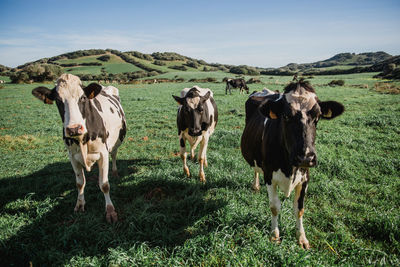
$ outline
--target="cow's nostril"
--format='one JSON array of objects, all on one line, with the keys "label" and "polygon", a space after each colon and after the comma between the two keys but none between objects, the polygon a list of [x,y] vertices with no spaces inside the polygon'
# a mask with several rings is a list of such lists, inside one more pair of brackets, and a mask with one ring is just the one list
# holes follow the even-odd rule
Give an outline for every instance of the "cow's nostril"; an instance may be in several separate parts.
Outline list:
[{"label": "cow's nostril", "polygon": [[66,131],[67,135],[71,136],[75,136],[82,135],[84,131],[84,129],[83,125],[79,124],[73,124],[75,125],[71,125],[67,127],[66,126]]}]

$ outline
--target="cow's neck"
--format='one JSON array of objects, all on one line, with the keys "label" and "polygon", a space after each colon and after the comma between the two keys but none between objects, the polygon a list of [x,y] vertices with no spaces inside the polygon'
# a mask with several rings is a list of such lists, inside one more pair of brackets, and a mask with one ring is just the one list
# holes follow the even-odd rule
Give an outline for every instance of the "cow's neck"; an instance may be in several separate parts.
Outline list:
[{"label": "cow's neck", "polygon": [[[282,131],[281,130],[277,131],[268,131],[264,133],[263,143],[264,142],[263,146],[265,150],[265,154],[267,159],[267,165],[269,166],[268,171],[272,176],[272,172],[280,170],[284,173],[286,177],[291,177],[294,173],[294,167],[291,162],[288,152],[286,151],[284,142],[282,136]],[[277,128],[278,130],[279,125],[278,121],[270,123],[276,123]]]}]

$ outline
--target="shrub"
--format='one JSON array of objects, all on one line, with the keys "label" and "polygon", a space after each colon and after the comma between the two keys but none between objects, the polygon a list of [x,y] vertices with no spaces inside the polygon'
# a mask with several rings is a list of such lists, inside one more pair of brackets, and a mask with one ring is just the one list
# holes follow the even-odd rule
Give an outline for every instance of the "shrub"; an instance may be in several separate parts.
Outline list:
[{"label": "shrub", "polygon": [[199,66],[199,64],[197,62],[193,61],[188,61],[186,64],[186,66],[194,68],[196,68],[196,70]]},{"label": "shrub", "polygon": [[155,60],[153,64],[160,66],[164,66],[167,64],[163,61],[159,60]]},{"label": "shrub", "polygon": [[13,73],[10,77],[12,83],[24,83],[33,81],[34,82],[52,81],[59,77],[63,72],[62,68],[60,66],[51,64],[32,64],[25,67],[25,68],[18,72]]},{"label": "shrub", "polygon": [[260,79],[258,78],[250,78],[246,83],[250,84],[257,83],[262,83]]},{"label": "shrub", "polygon": [[183,56],[176,53],[171,52],[159,53],[161,52],[157,52],[150,55],[152,56],[152,57],[158,60],[172,61],[177,60],[184,60],[187,59]]},{"label": "shrub", "polygon": [[241,65],[239,66],[235,66],[231,68],[230,68],[229,72],[232,73],[236,74],[249,75],[260,75],[260,72],[253,67],[250,67],[245,65]]},{"label": "shrub", "polygon": [[330,86],[343,86],[345,83],[345,81],[343,80],[333,80],[327,84]]},{"label": "shrub", "polygon": [[187,69],[185,66],[181,65],[182,66],[171,66],[167,68],[174,69],[184,71],[188,70]]},{"label": "shrub", "polygon": [[111,56],[109,55],[104,55],[97,58],[97,59],[101,61],[106,62],[110,60],[111,58]]},{"label": "shrub", "polygon": [[201,79],[193,78],[189,80],[189,82],[193,82],[206,83],[206,82],[213,83],[217,83],[217,82],[216,78],[210,77],[206,77],[208,78]]}]

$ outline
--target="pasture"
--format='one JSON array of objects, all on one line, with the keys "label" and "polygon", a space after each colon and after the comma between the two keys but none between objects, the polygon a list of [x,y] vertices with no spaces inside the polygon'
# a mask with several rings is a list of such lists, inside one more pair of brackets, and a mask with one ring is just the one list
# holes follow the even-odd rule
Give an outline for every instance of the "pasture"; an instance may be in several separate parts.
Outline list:
[{"label": "pasture", "polygon": [[[0,266],[42,265],[71,266],[136,266],[140,265],[175,266],[183,265],[206,266],[247,266],[294,265],[322,266],[343,265],[400,265],[400,95],[379,94],[371,89],[376,81],[371,78],[374,74],[354,74],[356,75],[322,76],[311,80],[321,100],[337,100],[345,105],[346,113],[332,121],[319,121],[316,144],[319,164],[310,171],[310,182],[305,201],[304,226],[311,248],[308,252],[298,247],[295,234],[295,221],[292,210],[293,195],[283,202],[280,220],[281,244],[277,245],[269,241],[271,215],[266,188],[262,187],[260,193],[254,193],[251,188],[253,170],[245,163],[240,151],[240,139],[244,126],[244,103],[247,98],[234,90],[232,95],[225,96],[225,83],[203,83],[197,85],[212,89],[219,111],[219,122],[209,143],[208,158],[209,167],[205,169],[207,183],[203,185],[198,180],[198,164],[189,160],[188,164],[193,176],[190,180],[183,175],[176,124],[177,105],[171,95],[178,95],[182,88],[194,85],[189,83],[138,85],[117,85],[127,120],[127,136],[118,153],[119,178],[110,177],[111,196],[120,220],[113,225],[105,221],[104,198],[97,184],[97,168],[85,175],[88,179],[85,194],[87,210],[83,213],[73,213],[76,197],[75,177],[62,140],[62,124],[55,105],[45,105],[32,96],[30,91],[39,84],[20,85],[8,84],[0,92]],[[291,77],[264,76],[260,79],[267,84],[249,84],[250,92],[267,87],[273,90],[282,90]],[[344,79],[346,83],[344,87],[328,87],[324,85],[333,79]],[[228,75],[217,73],[218,80]],[[369,89],[356,86],[367,84]],[[173,72],[162,77],[174,76]],[[203,73],[207,77],[213,73]]]}]

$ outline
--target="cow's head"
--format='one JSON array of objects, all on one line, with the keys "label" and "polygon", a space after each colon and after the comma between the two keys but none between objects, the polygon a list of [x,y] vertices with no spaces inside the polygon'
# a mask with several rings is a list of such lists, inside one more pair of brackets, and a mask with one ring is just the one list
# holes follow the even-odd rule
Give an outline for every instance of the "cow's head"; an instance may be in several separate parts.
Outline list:
[{"label": "cow's head", "polygon": [[85,126],[84,102],[94,98],[99,94],[102,89],[101,85],[93,83],[86,87],[82,87],[82,83],[78,77],[70,74],[62,74],[57,81],[56,86],[51,90],[45,87],[38,87],[32,90],[32,94],[37,98],[47,104],[52,104],[55,100],[62,120],[64,125],[64,133],[66,137],[75,138],[81,140],[87,131]]},{"label": "cow's head", "polygon": [[313,88],[307,82],[302,81],[289,84],[286,88],[283,95],[275,101],[270,100],[263,103],[259,109],[262,114],[268,118],[278,123],[281,134],[281,142],[285,150],[286,155],[288,159],[293,166],[306,168],[316,166],[317,162],[317,157],[315,147],[316,127],[319,119],[332,119],[340,115],[344,112],[344,106],[340,103],[333,101],[327,101],[323,102],[319,101]]},{"label": "cow's head", "polygon": [[205,111],[206,109],[205,102],[209,99],[210,95],[210,90],[203,96],[201,96],[196,88],[191,88],[184,97],[172,96],[181,106],[181,118],[184,122],[184,124],[188,126],[188,131],[189,135],[193,136],[197,136],[201,135],[203,130],[206,130],[207,127],[208,117]]}]

